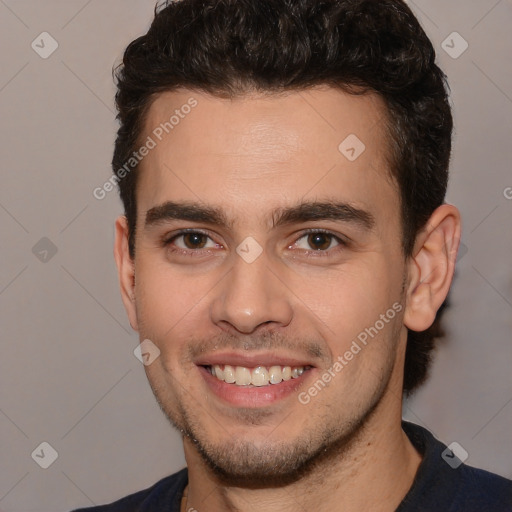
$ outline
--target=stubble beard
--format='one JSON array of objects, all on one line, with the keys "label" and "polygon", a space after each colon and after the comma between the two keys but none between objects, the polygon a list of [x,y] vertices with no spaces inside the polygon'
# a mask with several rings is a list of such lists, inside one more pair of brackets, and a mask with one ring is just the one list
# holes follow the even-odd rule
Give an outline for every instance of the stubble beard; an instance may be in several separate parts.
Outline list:
[{"label": "stubble beard", "polygon": [[[343,458],[348,459],[350,453],[356,450],[360,440],[364,436],[365,428],[370,421],[385,393],[391,377],[393,365],[389,365],[387,373],[382,378],[370,398],[366,400],[364,409],[354,411],[351,417],[333,418],[328,411],[318,417],[314,425],[290,442],[272,441],[270,434],[267,443],[261,443],[257,446],[249,439],[229,439],[220,444],[211,442],[208,432],[200,420],[200,416],[192,414],[187,405],[187,397],[181,394],[177,407],[173,408],[156,387],[151,386],[160,407],[171,423],[181,434],[192,442],[204,462],[221,483],[239,487],[258,488],[280,487],[294,483],[316,472],[320,475],[324,467],[328,471],[334,462],[337,466]],[[238,409],[233,420],[248,425],[259,425],[268,414],[261,410],[247,409]],[[293,414],[286,417],[284,421],[292,421]]]},{"label": "stubble beard", "polygon": [[[379,378],[358,409],[352,411],[348,417],[342,409],[338,416],[332,416],[332,407],[326,407],[323,413],[318,411],[315,423],[291,441],[272,441],[270,433],[268,442],[257,445],[248,438],[234,439],[229,437],[222,443],[213,443],[207,430],[201,420],[202,408],[191,405],[190,394],[179,390],[183,387],[179,384],[173,388],[177,394],[174,398],[169,397],[170,382],[162,387],[148,379],[158,404],[171,423],[181,434],[192,442],[204,462],[220,482],[232,486],[252,488],[273,488],[289,485],[315,473],[320,481],[324,473],[332,470],[333,465],[338,465],[355,453],[369,425],[389,387],[395,367],[400,333],[400,320],[391,331],[390,347]],[[259,409],[239,408],[226,420],[246,425],[259,425],[273,415],[272,409]],[[284,422],[293,421],[293,413],[285,417]],[[170,380],[175,379],[166,371]]]}]

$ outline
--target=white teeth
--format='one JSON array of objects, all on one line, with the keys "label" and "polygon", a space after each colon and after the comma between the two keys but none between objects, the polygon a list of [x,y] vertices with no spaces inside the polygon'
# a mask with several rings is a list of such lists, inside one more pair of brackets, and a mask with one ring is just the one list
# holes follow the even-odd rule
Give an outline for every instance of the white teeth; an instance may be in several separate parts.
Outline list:
[{"label": "white teeth", "polygon": [[298,368],[294,368],[291,373],[291,377],[293,378],[297,378],[303,374],[304,370],[303,366]]},{"label": "white teeth", "polygon": [[269,368],[269,380],[270,384],[276,384],[280,383],[283,379],[282,374],[283,373],[280,366],[273,366]]},{"label": "white teeth", "polygon": [[[227,383],[234,383],[236,379],[235,377],[235,373],[233,367],[229,365],[225,365],[224,370],[224,381]],[[218,366],[216,364],[214,368]]]},{"label": "white teeth", "polygon": [[224,365],[224,368],[220,365],[214,365],[209,368],[210,373],[218,379],[230,384],[235,384],[239,386],[246,386],[251,385],[259,387],[271,384],[278,384],[283,381],[287,381],[291,379],[300,377],[304,372],[304,367],[294,367],[286,366],[284,367],[276,365],[270,367],[258,366],[252,369],[241,366]]},{"label": "white teeth", "polygon": [[211,368],[214,370],[214,373],[211,374],[213,374],[220,380],[224,380],[224,371],[217,365]]},{"label": "white teeth", "polygon": [[245,386],[251,384],[252,376],[251,377],[251,372],[248,368],[239,366],[235,367],[235,372],[236,384],[240,386]]},{"label": "white teeth", "polygon": [[259,366],[252,370],[251,375],[251,383],[255,386],[263,386],[268,384],[269,380],[269,373],[265,367]]}]

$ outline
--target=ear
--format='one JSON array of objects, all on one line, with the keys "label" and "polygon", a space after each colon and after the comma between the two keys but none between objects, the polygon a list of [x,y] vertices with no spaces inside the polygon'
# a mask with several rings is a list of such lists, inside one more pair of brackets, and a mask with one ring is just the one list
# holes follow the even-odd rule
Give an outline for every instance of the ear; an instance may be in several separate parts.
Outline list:
[{"label": "ear", "polygon": [[454,274],[456,257],[460,241],[461,229],[460,212],[453,205],[443,204],[434,211],[426,225],[425,229],[418,234],[413,252],[408,262],[408,284],[406,298],[406,306],[404,316],[404,324],[411,330],[420,332],[429,328],[434,321],[437,311],[447,296]]},{"label": "ear", "polygon": [[122,299],[132,328],[138,332],[138,326],[136,314],[135,297],[135,263],[131,258],[129,253],[128,234],[128,226],[126,216],[119,216],[115,223],[115,233],[114,256],[117,265],[120,288]]}]

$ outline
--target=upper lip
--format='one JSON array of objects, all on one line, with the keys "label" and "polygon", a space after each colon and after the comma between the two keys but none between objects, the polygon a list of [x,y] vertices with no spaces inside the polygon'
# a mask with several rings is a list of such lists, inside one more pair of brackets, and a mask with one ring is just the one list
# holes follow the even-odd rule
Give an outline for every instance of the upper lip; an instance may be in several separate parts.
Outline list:
[{"label": "upper lip", "polygon": [[275,365],[280,366],[302,367],[309,366],[314,366],[311,361],[301,358],[273,353],[244,353],[228,352],[218,353],[214,353],[200,356],[195,362],[196,365],[201,366],[226,365],[248,367],[250,368],[260,366],[270,367]]}]

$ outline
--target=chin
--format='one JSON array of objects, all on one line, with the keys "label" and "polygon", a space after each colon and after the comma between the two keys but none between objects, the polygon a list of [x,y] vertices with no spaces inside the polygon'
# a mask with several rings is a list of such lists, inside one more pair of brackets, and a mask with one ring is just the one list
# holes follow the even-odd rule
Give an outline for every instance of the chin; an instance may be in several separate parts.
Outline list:
[{"label": "chin", "polygon": [[372,408],[358,420],[337,421],[335,425],[319,430],[317,423],[303,429],[293,438],[288,437],[284,440],[272,439],[271,432],[266,436],[257,435],[255,439],[248,440],[249,435],[246,428],[244,434],[227,436],[222,440],[212,442],[207,432],[196,423],[185,420],[185,424],[180,427],[175,424],[180,431],[190,439],[203,461],[220,482],[226,485],[251,488],[261,488],[278,487],[291,484],[305,477],[318,466],[328,467],[328,459],[334,460],[344,456],[357,444],[357,440],[374,409]]}]

